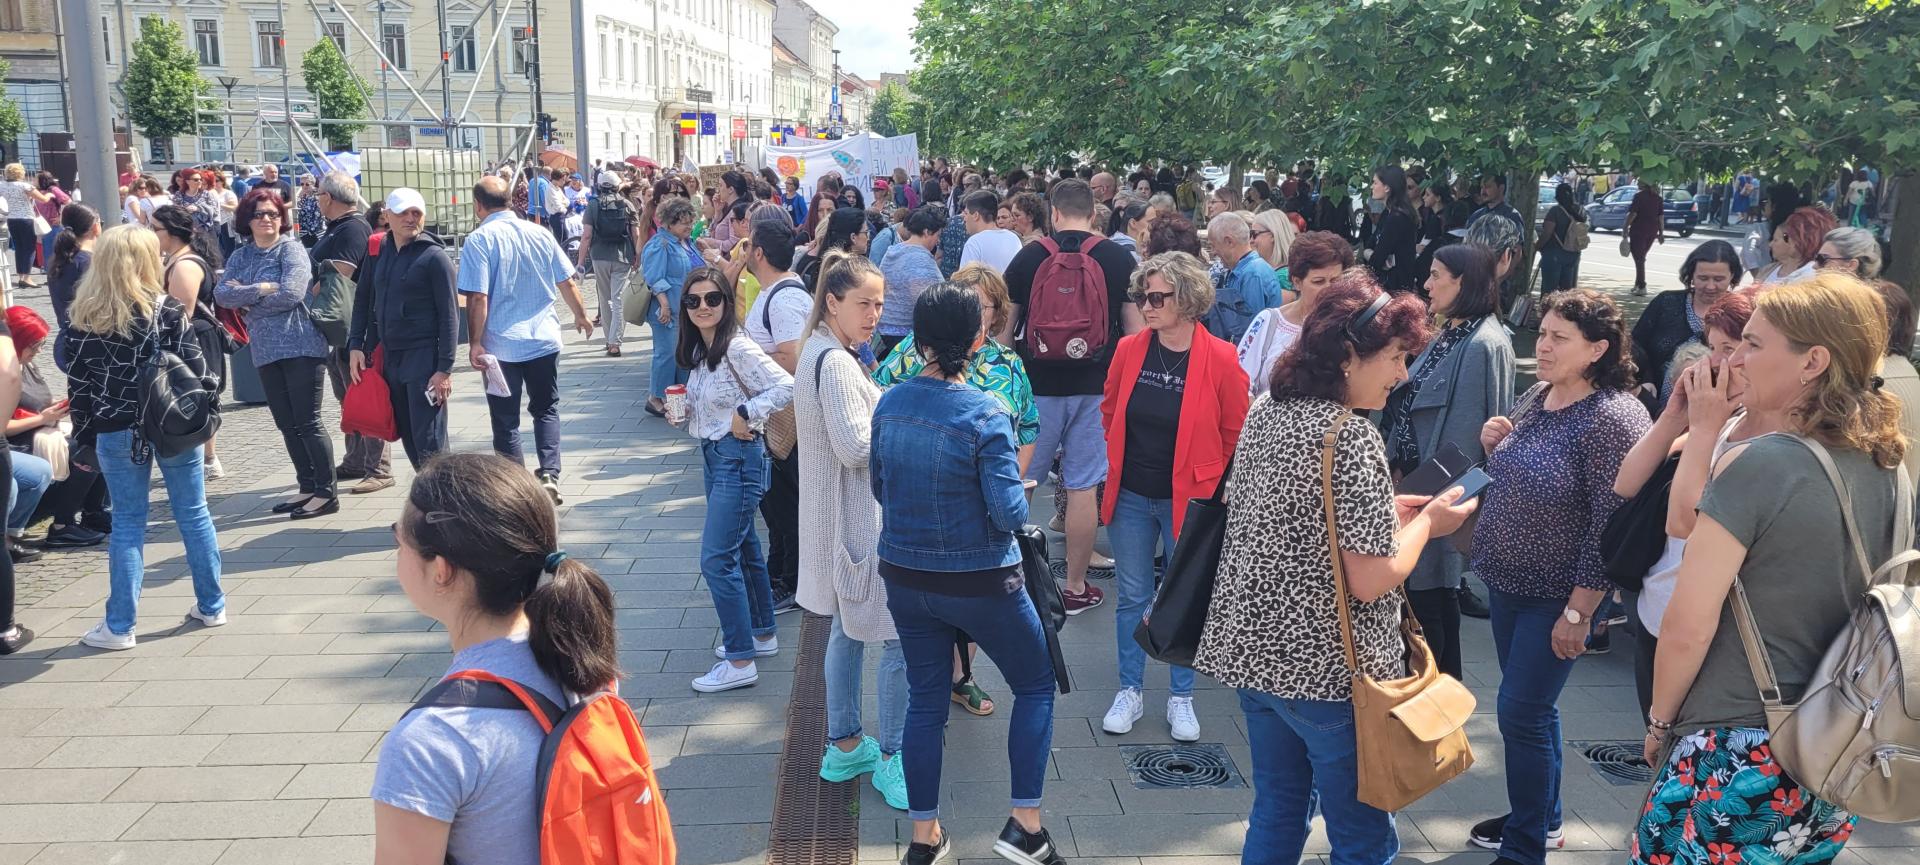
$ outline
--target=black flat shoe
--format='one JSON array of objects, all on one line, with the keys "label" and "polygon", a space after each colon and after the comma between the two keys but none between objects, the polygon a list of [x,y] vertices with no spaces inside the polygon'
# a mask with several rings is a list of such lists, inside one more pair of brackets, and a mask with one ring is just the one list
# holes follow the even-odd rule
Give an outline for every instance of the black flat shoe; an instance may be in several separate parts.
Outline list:
[{"label": "black flat shoe", "polygon": [[44,552],[23,546],[16,540],[9,538],[6,545],[6,551],[14,564],[24,564],[36,561],[44,557]]},{"label": "black flat shoe", "polygon": [[643,405],[644,410],[648,413],[656,417],[665,418],[665,412],[663,408],[656,408],[650,402]]},{"label": "black flat shoe", "polygon": [[338,513],[341,507],[339,499],[336,497],[327,499],[325,504],[316,509],[301,508],[290,513],[289,517],[294,520],[311,519]]},{"label": "black flat shoe", "polygon": [[10,632],[0,633],[0,656],[9,655],[19,651],[34,639],[34,632],[23,625],[16,624]]},{"label": "black flat shoe", "polygon": [[97,532],[78,525],[51,528],[41,546],[47,549],[68,549],[95,546],[108,539],[105,533]]},{"label": "black flat shoe", "polygon": [[271,513],[280,514],[290,513],[302,509],[312,500],[313,496],[309,496],[305,498],[295,501],[287,501],[276,505],[271,508]]}]

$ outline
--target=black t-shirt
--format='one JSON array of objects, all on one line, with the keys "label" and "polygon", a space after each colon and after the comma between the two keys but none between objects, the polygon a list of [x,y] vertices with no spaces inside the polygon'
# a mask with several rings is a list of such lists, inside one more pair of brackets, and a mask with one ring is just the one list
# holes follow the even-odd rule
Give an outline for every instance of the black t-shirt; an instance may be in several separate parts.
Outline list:
[{"label": "black t-shirt", "polygon": [[[1082,361],[1034,361],[1021,340],[1016,340],[1016,347],[1026,366],[1036,396],[1102,395],[1112,353],[1111,348],[1124,335],[1122,313],[1135,263],[1131,254],[1116,243],[1103,240],[1090,250],[1089,256],[1101,266],[1107,286],[1110,334],[1108,348],[1096,358]],[[1028,244],[1010,261],[1005,273],[1011,301],[1025,310],[1028,306],[1033,280],[1048,254],[1044,246],[1036,241]],[[1063,252],[1077,251],[1091,234],[1083,231],[1060,231],[1052,236]]]},{"label": "black t-shirt", "polygon": [[355,279],[368,254],[368,250],[372,229],[364,217],[357,213],[350,213],[333,221],[327,225],[321,237],[310,251],[310,260],[313,277],[318,280],[323,272],[323,267],[329,262],[338,261],[351,266],[352,271],[345,275],[350,279]]},{"label": "black t-shirt", "polygon": [[1124,421],[1126,442],[1120,481],[1123,489],[1150,499],[1171,499],[1176,440],[1190,351],[1175,352],[1164,349],[1155,334],[1150,336],[1150,343],[1130,396]]}]

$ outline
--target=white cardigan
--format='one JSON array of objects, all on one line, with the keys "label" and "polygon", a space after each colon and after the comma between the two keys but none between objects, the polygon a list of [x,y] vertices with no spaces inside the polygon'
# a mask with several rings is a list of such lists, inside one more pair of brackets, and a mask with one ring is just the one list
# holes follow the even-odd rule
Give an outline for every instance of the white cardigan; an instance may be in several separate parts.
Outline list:
[{"label": "white cardigan", "polygon": [[879,505],[873,497],[868,466],[872,416],[881,394],[854,357],[823,324],[803,345],[795,375],[794,398],[801,502],[799,521],[798,604],[811,612],[839,617],[842,630],[853,639],[865,642],[899,639],[887,607],[885,586],[878,574],[877,546],[881,524]]}]

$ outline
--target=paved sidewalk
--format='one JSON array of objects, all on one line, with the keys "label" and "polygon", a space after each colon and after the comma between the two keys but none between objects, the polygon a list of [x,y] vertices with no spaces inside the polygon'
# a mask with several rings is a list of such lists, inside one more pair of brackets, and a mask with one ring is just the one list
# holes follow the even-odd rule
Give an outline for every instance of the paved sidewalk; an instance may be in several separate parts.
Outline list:
[{"label": "paved sidewalk", "polygon": [[[220,443],[230,479],[212,485],[232,611],[231,625],[214,631],[181,624],[191,595],[180,544],[170,525],[153,529],[138,649],[110,654],[77,646],[74,640],[100,617],[106,586],[103,553],[55,555],[21,570],[37,591],[21,618],[42,634],[29,653],[0,662],[0,865],[121,862],[148,865],[324,865],[371,861],[369,788],[380,738],[412,698],[446,669],[445,633],[413,611],[394,580],[390,531],[410,473],[396,450],[399,487],[347,501],[338,516],[294,525],[265,511],[288,493],[291,471],[263,406],[232,411]],[[793,650],[763,661],[758,686],[724,695],[695,696],[687,681],[710,666],[718,626],[697,572],[703,505],[699,458],[689,439],[641,411],[647,346],[633,339],[624,359],[605,359],[597,342],[569,344],[563,356],[564,544],[571,554],[594,562],[618,593],[623,692],[638,710],[663,777],[685,865],[765,862],[778,755],[792,681]],[[1147,716],[1128,737],[1105,737],[1097,727],[1115,688],[1113,600],[1071,621],[1064,634],[1077,690],[1058,701],[1047,821],[1074,862],[1228,865],[1240,849],[1250,790],[1140,790],[1130,782],[1119,746],[1165,743],[1163,669],[1148,670]],[[1483,701],[1470,729],[1480,762],[1471,773],[1402,815],[1403,861],[1485,865],[1492,853],[1464,852],[1466,827],[1503,807],[1502,762],[1492,713],[1496,673],[1485,625],[1468,621],[1469,681]],[[993,718],[951,712],[943,802],[962,862],[986,858],[1005,813],[1008,691],[983,655],[980,681],[1003,702]],[[1570,749],[1566,783],[1568,850],[1549,860],[1564,865],[1617,863],[1642,790],[1606,781]],[[1613,655],[1581,661],[1563,704],[1569,741],[1638,738],[1626,640]],[[1197,699],[1205,742],[1221,743],[1243,776],[1251,759],[1233,695],[1201,678]],[[1844,865],[1920,865],[1920,828],[1869,826],[1854,835]],[[861,782],[861,861],[897,862],[908,826]],[[456,449],[486,450],[490,432],[476,374],[456,375],[452,417]],[[785,616],[783,641],[796,647],[798,616]]]}]

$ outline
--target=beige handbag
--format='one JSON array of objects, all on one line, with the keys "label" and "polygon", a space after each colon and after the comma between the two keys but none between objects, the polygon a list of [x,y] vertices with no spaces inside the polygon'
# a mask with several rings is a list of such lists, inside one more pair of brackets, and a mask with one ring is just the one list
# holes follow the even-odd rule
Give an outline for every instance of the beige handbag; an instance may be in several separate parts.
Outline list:
[{"label": "beige handbag", "polygon": [[1475,761],[1463,727],[1477,704],[1471,692],[1455,678],[1439,672],[1421,630],[1402,594],[1400,627],[1407,649],[1408,677],[1383,681],[1368,676],[1359,665],[1353,632],[1349,595],[1337,537],[1332,471],[1339,432],[1353,415],[1344,411],[1324,437],[1322,448],[1322,491],[1344,653],[1351,672],[1359,801],[1384,811],[1398,811],[1468,770]]},{"label": "beige handbag", "polygon": [[1850,492],[1825,447],[1810,439],[1796,436],[1818,458],[1839,499],[1844,530],[1851,541],[1858,572],[1842,577],[1849,598],[1861,584],[1867,587],[1848,625],[1835,636],[1797,704],[1786,704],[1743,585],[1736,577],[1728,600],[1764,707],[1772,752],[1782,770],[1814,795],[1867,819],[1892,823],[1920,821],[1920,695],[1920,592],[1907,584],[1908,569],[1920,556],[1914,549],[1913,489],[1903,466],[1896,473],[1893,557],[1872,571],[1853,512]]},{"label": "beige handbag", "polygon": [[[762,428],[765,446],[769,454],[776,459],[785,459],[792,454],[797,440],[794,406],[790,403],[785,407],[771,413],[764,422]],[[737,384],[747,393],[749,399],[756,398],[759,394],[748,390],[747,385],[734,366],[730,353],[724,359]]]}]

